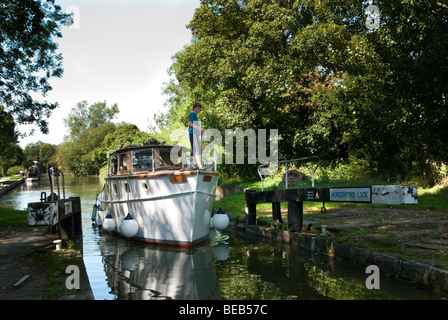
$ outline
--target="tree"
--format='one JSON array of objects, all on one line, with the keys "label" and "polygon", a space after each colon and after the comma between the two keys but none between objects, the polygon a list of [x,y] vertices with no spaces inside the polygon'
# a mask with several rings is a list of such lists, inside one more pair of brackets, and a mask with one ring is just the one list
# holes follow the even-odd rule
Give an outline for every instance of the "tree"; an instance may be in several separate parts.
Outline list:
[{"label": "tree", "polygon": [[[417,164],[419,172],[429,172],[434,163],[446,162],[448,155],[448,119],[446,102],[448,83],[448,7],[437,1],[413,1],[405,0],[375,1],[374,5],[379,9],[378,28],[369,28],[367,10],[370,2],[350,0],[335,1],[327,0],[281,0],[268,2],[260,0],[202,0],[189,26],[193,35],[192,42],[174,56],[172,70],[178,83],[172,82],[168,87],[170,110],[166,117],[160,117],[166,128],[187,100],[205,102],[211,112],[201,115],[205,126],[217,128],[278,128],[280,136],[279,159],[285,159],[318,154],[322,160],[333,161],[357,158],[367,160],[372,168],[392,174],[405,174]],[[184,99],[174,99],[179,93]]]},{"label": "tree", "polygon": [[114,123],[108,122],[96,127],[86,130],[80,139],[75,141],[65,141],[60,147],[59,154],[62,161],[62,167],[67,171],[79,176],[98,175],[102,167],[107,164],[107,153],[103,145],[103,141],[105,137],[114,131],[116,127]]},{"label": "tree", "polygon": [[115,130],[107,135],[105,137],[103,141],[103,148],[105,153],[109,154],[116,150],[126,147],[134,145],[142,145],[149,141],[153,140],[153,136],[145,132],[140,131],[136,125],[132,124],[123,123],[115,128]]},{"label": "tree", "polygon": [[56,163],[56,155],[57,149],[56,145],[46,143],[42,145],[41,145],[39,149],[39,163],[44,169],[44,171],[46,171],[48,167],[48,165],[55,165]]},{"label": "tree", "polygon": [[18,159],[21,155],[21,150],[17,143],[17,139],[18,135],[15,129],[15,124],[12,116],[5,112],[2,106],[0,104],[0,175],[6,173],[9,167],[13,165],[17,162],[16,155]]},{"label": "tree", "polygon": [[78,103],[77,106],[72,109],[67,118],[64,118],[64,124],[69,127],[70,132],[68,137],[65,137],[71,141],[78,141],[90,130],[99,127],[104,124],[110,122],[119,112],[118,105],[114,104],[108,108],[106,101],[102,102],[97,102],[89,106],[87,101],[83,101]]},{"label": "tree", "polygon": [[153,139],[148,133],[142,132],[133,124],[121,124],[117,126],[109,121],[95,128],[87,129],[83,134],[81,139],[76,141],[66,141],[60,146],[59,155],[62,160],[62,165],[64,169],[78,176],[98,175],[101,169],[107,166],[108,155],[115,150],[136,144],[142,145],[147,142]]},{"label": "tree", "polygon": [[33,162],[37,160],[37,164],[45,173],[49,164],[54,165],[56,161],[56,157],[57,147],[54,145],[42,142],[43,141],[37,141],[39,142],[27,144],[23,152],[24,158],[21,164],[26,168],[31,166],[35,163]]},{"label": "tree", "polygon": [[388,116],[389,124],[392,133],[400,143],[394,157],[403,164],[404,173],[414,170],[424,179],[426,184],[431,185],[435,182],[434,169],[434,163],[445,163],[448,158],[448,107],[446,99],[448,91],[448,6],[438,1],[381,1],[378,5],[381,10],[381,28],[376,37],[372,34],[370,40],[375,46],[375,50],[380,54],[383,61],[389,66],[390,75],[382,89],[386,94],[383,106],[383,116]]},{"label": "tree", "polygon": [[5,154],[7,150],[12,144],[16,144],[18,136],[15,127],[14,118],[6,112],[4,110],[3,106],[0,105],[0,154]]},{"label": "tree", "polygon": [[51,111],[58,107],[57,103],[40,102],[29,93],[39,93],[45,96],[52,88],[49,82],[51,78],[63,76],[62,61],[62,55],[57,53],[58,45],[54,39],[62,36],[60,29],[67,19],[68,15],[62,12],[60,7],[52,1],[23,0],[19,1],[7,0],[2,0],[0,4],[0,102],[4,107],[6,112],[10,115],[20,124],[37,124],[43,133],[48,133],[47,118],[51,115]]},{"label": "tree", "polygon": [[[279,157],[285,159],[309,155],[317,149],[308,144],[298,143],[291,145],[296,139],[297,133],[303,132],[312,125],[312,117],[317,112],[297,87],[298,82],[306,85],[306,75],[321,70],[321,81],[337,81],[334,74],[331,80],[326,77],[332,75],[342,63],[344,56],[334,54],[332,58],[326,56],[330,42],[335,52],[350,45],[351,38],[344,28],[328,18],[321,17],[321,23],[315,24],[315,12],[320,4],[315,1],[280,1],[270,2],[253,0],[245,1],[229,1],[209,0],[202,2],[189,25],[194,37],[192,43],[174,57],[173,71],[181,87],[188,89],[181,91],[202,102],[206,99],[208,114],[201,115],[206,127],[219,129],[252,128],[278,128],[281,141],[288,141],[288,144],[280,144]],[[326,104],[318,110],[327,110]],[[327,87],[335,88],[330,82]],[[172,105],[172,110],[179,107]]]}]

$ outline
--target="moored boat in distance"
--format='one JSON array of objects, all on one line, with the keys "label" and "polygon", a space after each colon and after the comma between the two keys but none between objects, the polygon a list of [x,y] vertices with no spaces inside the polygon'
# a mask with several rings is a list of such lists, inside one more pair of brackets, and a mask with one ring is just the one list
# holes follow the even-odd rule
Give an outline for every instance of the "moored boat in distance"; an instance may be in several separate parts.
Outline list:
[{"label": "moored boat in distance", "polygon": [[[213,203],[215,196],[219,175],[216,169],[194,169],[186,166],[185,147],[152,144],[148,145],[127,147],[113,152],[109,158],[109,169],[102,192],[98,197],[100,204],[99,208],[94,208],[92,219],[102,226],[105,231],[118,233],[123,236],[155,244],[182,246],[192,246],[208,239]],[[179,163],[173,162],[179,159]]]},{"label": "moored boat in distance", "polygon": [[33,161],[35,164],[27,169],[26,172],[26,180],[25,178],[26,183],[35,183],[39,182],[41,177],[41,173],[39,168],[37,165],[37,161]]}]

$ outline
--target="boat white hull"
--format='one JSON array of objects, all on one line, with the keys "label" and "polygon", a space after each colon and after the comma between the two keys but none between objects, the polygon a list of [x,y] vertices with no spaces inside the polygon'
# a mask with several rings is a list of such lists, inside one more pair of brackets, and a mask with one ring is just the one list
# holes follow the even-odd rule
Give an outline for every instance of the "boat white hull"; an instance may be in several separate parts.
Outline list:
[{"label": "boat white hull", "polygon": [[114,219],[115,229],[110,231],[120,233],[120,227],[125,217],[129,214],[134,218],[138,225],[138,231],[132,238],[150,243],[181,246],[191,246],[208,239],[213,202],[215,195],[218,178],[218,174],[214,172],[197,171],[180,173],[161,172],[156,174],[130,176],[125,178],[121,177],[107,177],[105,186],[101,195],[101,206],[103,210],[101,220],[105,219],[108,214]]}]

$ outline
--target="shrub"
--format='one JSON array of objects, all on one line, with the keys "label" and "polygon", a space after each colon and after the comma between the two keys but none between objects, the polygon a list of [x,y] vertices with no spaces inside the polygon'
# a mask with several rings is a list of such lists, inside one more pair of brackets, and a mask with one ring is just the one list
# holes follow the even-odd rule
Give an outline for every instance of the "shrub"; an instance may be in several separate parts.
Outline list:
[{"label": "shrub", "polygon": [[22,171],[23,171],[27,170],[23,167],[21,166],[12,166],[14,167],[10,167],[7,171],[7,175],[10,176],[18,174]]}]

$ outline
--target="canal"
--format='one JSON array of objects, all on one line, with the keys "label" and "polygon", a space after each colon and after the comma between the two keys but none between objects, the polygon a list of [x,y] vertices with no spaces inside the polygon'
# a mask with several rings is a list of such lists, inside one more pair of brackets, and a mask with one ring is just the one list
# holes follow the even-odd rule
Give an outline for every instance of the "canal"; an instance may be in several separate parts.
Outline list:
[{"label": "canal", "polygon": [[[382,274],[380,278],[380,289],[367,289],[365,283],[368,276],[364,267],[345,261],[338,261],[322,254],[313,253],[295,246],[249,237],[238,231],[227,231],[223,233],[211,229],[209,241],[191,251],[168,248],[161,248],[119,238],[103,232],[91,223],[91,213],[97,193],[101,191],[103,183],[101,178],[65,176],[65,189],[66,197],[77,196],[81,197],[83,229],[83,258],[95,300],[130,300],[159,299],[212,300],[216,299],[241,300],[265,299],[270,300],[319,300],[338,299],[342,300],[403,299],[429,299],[433,300],[446,299],[447,295],[442,295],[412,283]],[[48,180],[43,179],[37,186],[22,185],[0,199],[0,207],[8,207],[20,210],[26,210],[28,202],[39,201],[41,192],[49,192]]]}]

